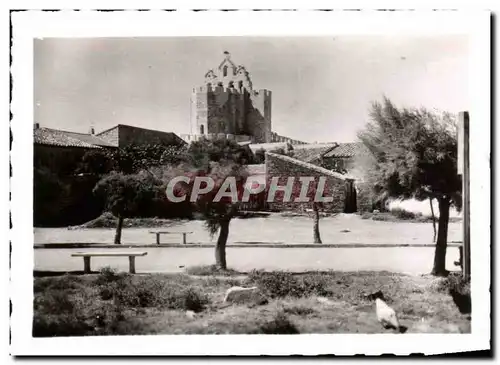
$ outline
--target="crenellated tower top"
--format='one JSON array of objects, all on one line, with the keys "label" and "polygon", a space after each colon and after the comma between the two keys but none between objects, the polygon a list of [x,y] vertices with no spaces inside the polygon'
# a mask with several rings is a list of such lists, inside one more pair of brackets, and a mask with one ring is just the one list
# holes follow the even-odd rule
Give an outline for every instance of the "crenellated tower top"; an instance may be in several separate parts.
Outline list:
[{"label": "crenellated tower top", "polygon": [[234,88],[238,90],[245,88],[249,93],[253,93],[253,85],[249,74],[243,65],[237,65],[231,60],[231,56],[229,52],[225,51],[223,60],[216,69],[209,70],[205,75],[205,84],[209,86],[222,86],[225,88]]}]

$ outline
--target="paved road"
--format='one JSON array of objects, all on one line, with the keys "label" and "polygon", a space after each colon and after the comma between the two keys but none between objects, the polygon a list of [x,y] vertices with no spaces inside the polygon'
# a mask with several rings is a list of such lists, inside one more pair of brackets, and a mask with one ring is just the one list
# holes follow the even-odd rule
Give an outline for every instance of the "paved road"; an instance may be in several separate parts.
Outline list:
[{"label": "paved road", "polygon": [[[227,261],[230,268],[245,272],[255,269],[301,271],[316,270],[361,271],[363,270],[386,271],[414,274],[422,274],[429,273],[432,267],[434,248],[291,248],[235,248],[227,247]],[[136,266],[137,272],[180,272],[184,270],[181,266],[209,265],[214,263],[214,249],[210,247],[182,248],[170,247],[166,248],[124,248],[119,251],[148,251],[147,256],[136,258]],[[78,252],[107,250],[105,249],[38,249],[34,250],[36,270],[59,271],[83,270],[83,260],[79,257],[75,258],[71,257],[71,253]],[[110,266],[122,271],[128,271],[128,261],[126,257],[110,258],[97,257],[92,259],[92,270],[97,270],[105,266]],[[447,270],[457,270],[453,263],[458,257],[458,248],[449,248],[447,258]]]}]

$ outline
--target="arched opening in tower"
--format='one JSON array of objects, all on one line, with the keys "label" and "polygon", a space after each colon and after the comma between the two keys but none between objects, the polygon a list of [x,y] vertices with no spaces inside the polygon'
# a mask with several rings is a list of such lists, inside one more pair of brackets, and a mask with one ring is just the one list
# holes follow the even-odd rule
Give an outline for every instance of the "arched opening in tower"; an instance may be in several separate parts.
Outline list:
[{"label": "arched opening in tower", "polygon": [[200,134],[203,135],[204,133],[204,125],[200,125]]},{"label": "arched opening in tower", "polygon": [[227,75],[228,66],[224,66],[223,69],[223,76],[226,77]]}]

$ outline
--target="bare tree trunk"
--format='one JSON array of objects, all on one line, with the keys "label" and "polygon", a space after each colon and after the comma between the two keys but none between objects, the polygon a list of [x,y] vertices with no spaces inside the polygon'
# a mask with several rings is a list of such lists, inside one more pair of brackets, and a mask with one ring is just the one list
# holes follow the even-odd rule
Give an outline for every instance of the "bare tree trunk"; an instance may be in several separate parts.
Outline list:
[{"label": "bare tree trunk", "polygon": [[316,243],[321,244],[322,242],[320,237],[319,226],[319,208],[317,203],[313,203],[313,218],[314,222],[313,227],[313,237],[314,243]]},{"label": "bare tree trunk", "polygon": [[433,226],[434,235],[433,238],[433,242],[436,242],[436,233],[437,235],[436,227],[436,223],[434,211],[432,202],[433,198],[429,198],[431,213],[432,220]]},{"label": "bare tree trunk", "polygon": [[446,276],[448,273],[446,269],[446,258],[447,242],[448,228],[449,218],[450,202],[447,197],[438,198],[439,206],[439,220],[438,233],[435,252],[434,261],[434,265],[431,274],[437,276]]},{"label": "bare tree trunk", "polygon": [[121,237],[123,224],[124,218],[121,216],[118,217],[118,222],[115,235],[114,243],[117,244],[121,244]]},{"label": "bare tree trunk", "polygon": [[216,266],[218,269],[225,270],[227,269],[226,258],[226,245],[228,237],[229,231],[229,227],[230,219],[221,221],[220,226],[220,231],[216,246],[215,255],[216,262]]}]

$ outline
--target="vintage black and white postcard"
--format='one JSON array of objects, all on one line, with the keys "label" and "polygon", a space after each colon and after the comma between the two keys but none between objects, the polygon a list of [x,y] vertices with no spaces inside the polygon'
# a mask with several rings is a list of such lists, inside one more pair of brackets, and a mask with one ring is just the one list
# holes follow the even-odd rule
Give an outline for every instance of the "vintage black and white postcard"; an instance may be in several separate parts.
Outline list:
[{"label": "vintage black and white postcard", "polygon": [[490,12],[440,11],[74,11],[28,11],[12,12],[11,215],[12,355],[324,355],[437,354],[490,349]]}]

